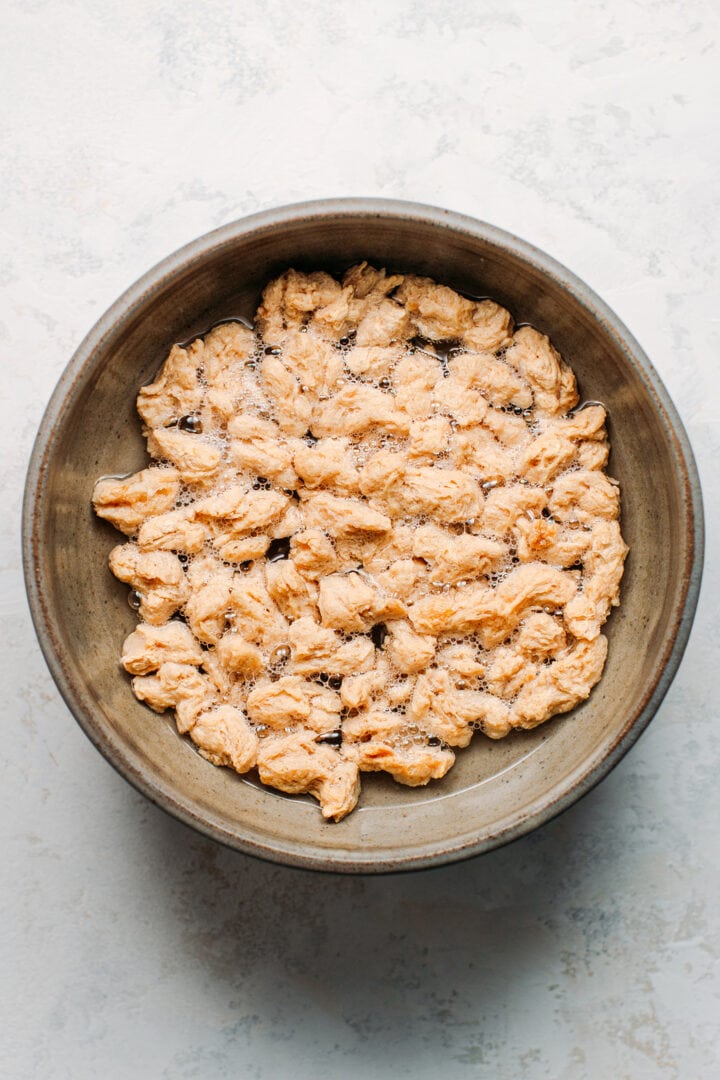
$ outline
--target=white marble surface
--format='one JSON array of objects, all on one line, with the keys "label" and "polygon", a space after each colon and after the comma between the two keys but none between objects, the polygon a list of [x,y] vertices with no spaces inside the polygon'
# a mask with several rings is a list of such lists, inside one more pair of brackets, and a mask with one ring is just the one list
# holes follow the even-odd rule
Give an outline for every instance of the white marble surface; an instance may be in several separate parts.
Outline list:
[{"label": "white marble surface", "polygon": [[[204,0],[5,0],[1,7],[0,322],[2,426],[0,550],[3,713],[3,1027],[0,1074],[12,1080],[357,1078],[694,1080],[720,1076],[720,890],[718,705],[710,681],[718,662],[718,457],[720,450],[718,358],[718,5],[711,0],[606,0],[602,2],[511,0],[305,0]],[[691,643],[675,683],[651,727],[608,780],[562,818],[509,848],[449,869],[380,879],[332,878],[260,864],[199,838],[148,804],[107,766],[73,722],[45,670],[27,614],[20,569],[19,512],[26,460],[44,405],[74,346],[111,301],[157,259],[198,234],[248,212],[299,199],[344,194],[384,195],[432,202],[490,220],[545,248],[583,277],[613,306],[645,346],[678,405],[696,451],[704,485],[709,531],[705,583]]]}]

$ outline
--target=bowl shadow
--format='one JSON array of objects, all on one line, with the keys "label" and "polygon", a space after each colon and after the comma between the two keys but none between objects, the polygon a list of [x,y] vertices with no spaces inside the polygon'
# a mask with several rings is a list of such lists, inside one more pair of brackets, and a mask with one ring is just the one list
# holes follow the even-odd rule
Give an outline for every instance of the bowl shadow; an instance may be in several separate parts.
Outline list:
[{"label": "bowl shadow", "polygon": [[253,859],[197,834],[155,808],[147,807],[145,837],[156,865],[171,869],[142,879],[153,894],[147,898],[162,912],[173,948],[185,954],[204,989],[241,1017],[248,1009],[270,1027],[303,1020],[310,1032],[322,1032],[322,1045],[363,1045],[370,1076],[374,1053],[385,1075],[392,1072],[393,1061],[405,1070],[431,1048],[456,1047],[464,1035],[477,1038],[478,1028],[492,1033],[503,1020],[499,1013],[512,985],[519,988],[547,986],[560,963],[558,926],[570,917],[580,892],[609,897],[624,832],[614,824],[629,810],[626,789],[607,781],[553,821],[511,844],[462,863],[410,873],[351,876],[294,869]]}]

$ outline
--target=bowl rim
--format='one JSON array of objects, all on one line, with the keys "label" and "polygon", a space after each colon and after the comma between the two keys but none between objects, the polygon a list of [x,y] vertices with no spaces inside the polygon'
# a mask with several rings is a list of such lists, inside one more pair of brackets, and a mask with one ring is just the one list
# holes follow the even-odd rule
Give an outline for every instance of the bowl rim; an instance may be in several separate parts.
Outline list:
[{"label": "bowl rim", "polygon": [[[124,778],[159,807],[200,832],[234,849],[277,863],[307,869],[351,873],[382,873],[426,868],[473,857],[521,837],[566,810],[604,778],[638,739],[663,701],[684,654],[697,605],[703,569],[704,523],[701,489],[695,460],[683,423],[661,379],[638,342],[614,312],[579,277],[539,248],[507,231],[470,216],[431,205],[396,199],[355,197],[319,199],[283,205],[237,219],[190,241],[154,265],[120,295],[86,334],[63,371],[44,411],[29,461],[22,508],[22,544],[24,575],[32,620],[45,661],[66,705],[92,743]],[[41,551],[42,506],[54,436],[103,340],[126,322],[147,296],[197,259],[253,233],[267,232],[300,219],[323,220],[344,217],[414,220],[502,247],[550,278],[572,295],[619,344],[632,361],[666,424],[684,493],[686,553],[681,595],[674,610],[674,628],[654,682],[606,755],[580,775],[557,797],[554,788],[518,822],[484,838],[461,836],[454,842],[438,841],[421,848],[388,850],[374,859],[339,850],[308,848],[272,840],[266,845],[236,834],[196,810],[192,798],[179,797],[169,785],[148,779],[137,759],[97,721],[96,714],[84,704],[63,659],[63,647],[47,603]]]}]

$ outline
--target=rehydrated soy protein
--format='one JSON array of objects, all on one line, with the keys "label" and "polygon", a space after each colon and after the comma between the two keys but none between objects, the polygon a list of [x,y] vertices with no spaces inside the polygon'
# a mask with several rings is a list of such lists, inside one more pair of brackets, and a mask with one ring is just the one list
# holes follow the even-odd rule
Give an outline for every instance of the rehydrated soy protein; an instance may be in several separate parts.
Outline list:
[{"label": "rehydrated soy protein", "polygon": [[338,281],[327,274],[288,271],[266,286],[253,328],[239,320],[223,322],[188,344],[173,346],[158,376],[137,398],[152,465],[131,477],[98,480],[93,497],[95,510],[128,537],[110,555],[110,570],[127,585],[141,622],[123,645],[122,658],[137,697],[156,711],[174,710],[178,731],[189,735],[207,761],[244,773],[256,767],[261,782],[288,793],[312,793],[326,818],[339,820],[357,805],[361,772],[382,771],[412,787],[444,776],[476,731],[497,740],[516,728],[532,728],[585,699],[602,674],[608,645],[600,629],[618,600],[626,548],[619,529],[619,484],[603,472],[609,452],[603,405],[580,402],[573,373],[546,336],[529,325],[515,329],[510,313],[490,300],[474,301],[426,278],[391,274],[361,262]]}]

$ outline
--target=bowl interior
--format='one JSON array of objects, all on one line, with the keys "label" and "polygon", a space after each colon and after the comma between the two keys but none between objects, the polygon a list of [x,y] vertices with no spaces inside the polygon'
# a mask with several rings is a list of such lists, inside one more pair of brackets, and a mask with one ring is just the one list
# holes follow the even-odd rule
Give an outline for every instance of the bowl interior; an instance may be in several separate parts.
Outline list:
[{"label": "bowl interior", "polygon": [[[237,847],[283,861],[344,869],[383,869],[441,861],[488,847],[523,831],[582,793],[623,744],[657,688],[683,613],[693,557],[691,494],[675,416],[668,413],[664,394],[636,362],[618,325],[591,294],[538,252],[487,227],[416,208],[383,213],[365,209],[290,211],[267,221],[239,223],[169,259],[121,300],[80,349],[51,408],[39,440],[37,493],[33,492],[35,614],[54,673],[71,707],[93,740],[131,781],[185,820]],[[107,554],[120,535],[94,517],[89,500],[96,477],[131,472],[147,461],[134,404],[137,389],[153,376],[173,342],[186,340],[223,318],[253,315],[262,285],[287,266],[340,272],[362,258],[393,270],[419,272],[472,295],[492,297],[510,309],[518,323],[529,322],[548,334],[576,373],[583,398],[603,401],[609,410],[612,453],[609,472],[622,482],[622,531],[631,549],[622,586],[622,604],[606,625],[610,646],[606,671],[587,703],[531,732],[514,734],[499,743],[478,736],[443,781],[413,791],[384,776],[365,776],[359,809],[337,825],[324,823],[312,799],[285,797],[204,761],[168,720],[137,703],[118,661],[121,645],[136,621],[126,602],[127,590],[107,570]]]}]

